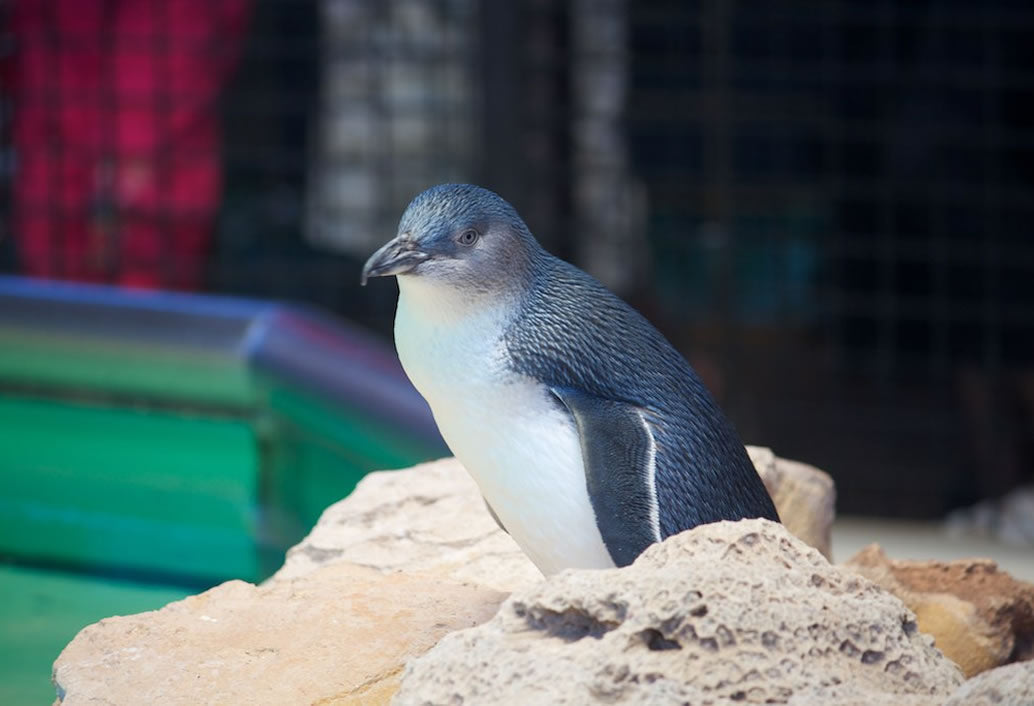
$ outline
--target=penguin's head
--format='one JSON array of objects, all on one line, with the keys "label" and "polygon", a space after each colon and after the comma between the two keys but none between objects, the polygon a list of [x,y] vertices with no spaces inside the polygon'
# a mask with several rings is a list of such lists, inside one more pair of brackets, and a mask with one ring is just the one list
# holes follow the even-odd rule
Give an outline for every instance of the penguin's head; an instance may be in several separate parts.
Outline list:
[{"label": "penguin's head", "polygon": [[396,237],[377,250],[364,265],[361,282],[365,284],[368,278],[389,275],[418,279],[427,285],[467,293],[492,293],[510,290],[528,277],[531,264],[540,247],[514,208],[497,194],[478,186],[459,184],[444,184],[429,188],[413,199],[402,216]]}]

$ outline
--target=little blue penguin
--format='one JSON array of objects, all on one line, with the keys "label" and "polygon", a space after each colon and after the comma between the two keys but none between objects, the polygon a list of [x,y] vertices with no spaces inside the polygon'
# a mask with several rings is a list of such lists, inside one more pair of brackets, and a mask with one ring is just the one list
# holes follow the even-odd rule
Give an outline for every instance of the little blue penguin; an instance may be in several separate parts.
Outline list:
[{"label": "little blue penguin", "polygon": [[641,315],[585,272],[543,250],[513,207],[494,192],[472,185],[446,184],[433,187],[414,197],[402,216],[396,237],[377,250],[364,265],[362,278],[396,275],[399,289],[394,334],[398,355],[408,377],[428,402],[444,440],[477,483],[492,515],[545,575],[567,568],[609,568],[628,565],[650,544],[703,523],[748,518],[778,519],[776,510],[741,441],[692,368],[673,346]]}]

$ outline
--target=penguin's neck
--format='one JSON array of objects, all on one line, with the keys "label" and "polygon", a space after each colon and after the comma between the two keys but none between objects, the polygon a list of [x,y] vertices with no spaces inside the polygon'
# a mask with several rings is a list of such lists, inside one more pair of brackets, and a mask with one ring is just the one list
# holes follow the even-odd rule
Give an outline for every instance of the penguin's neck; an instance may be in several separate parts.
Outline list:
[{"label": "penguin's neck", "polygon": [[395,321],[395,341],[401,363],[413,383],[434,409],[472,385],[498,378],[503,361],[503,335],[517,311],[505,297],[465,293],[415,276],[399,276],[400,291]]},{"label": "penguin's neck", "polygon": [[399,309],[403,308],[414,317],[419,317],[434,325],[451,327],[478,326],[493,322],[503,325],[512,317],[512,299],[501,293],[485,293],[462,290],[414,275],[401,275],[397,277],[399,289]]}]

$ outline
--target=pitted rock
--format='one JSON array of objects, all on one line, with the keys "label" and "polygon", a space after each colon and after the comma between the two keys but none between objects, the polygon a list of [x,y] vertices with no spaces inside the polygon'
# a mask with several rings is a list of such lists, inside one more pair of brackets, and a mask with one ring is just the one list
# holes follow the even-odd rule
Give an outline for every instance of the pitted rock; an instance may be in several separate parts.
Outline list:
[{"label": "pitted rock", "polygon": [[408,704],[644,703],[785,703],[809,696],[835,704],[844,695],[878,704],[894,697],[907,704],[939,703],[961,683],[961,673],[916,628],[915,617],[898,599],[862,577],[836,567],[781,526],[761,519],[703,525],[651,547],[629,568],[598,571],[566,571],[510,596],[492,621],[449,635],[427,654],[410,662],[394,704]]}]

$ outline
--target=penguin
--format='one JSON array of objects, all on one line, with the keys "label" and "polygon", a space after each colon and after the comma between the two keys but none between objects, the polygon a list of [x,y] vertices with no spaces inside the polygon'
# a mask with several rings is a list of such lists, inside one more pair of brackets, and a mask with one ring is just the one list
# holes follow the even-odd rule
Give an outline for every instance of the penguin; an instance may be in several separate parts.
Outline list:
[{"label": "penguin", "polygon": [[418,194],[403,212],[396,236],[375,252],[363,266],[361,281],[394,274],[399,292],[394,324],[395,347],[407,376],[427,401],[444,441],[476,482],[494,518],[546,576],[568,568],[609,568],[630,565],[649,545],[700,524],[748,518],[779,520],[775,507],[735,431],[690,365],[652,324],[589,274],[543,250],[513,206],[493,192],[471,184],[442,184]]}]

